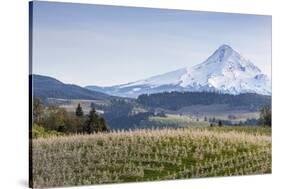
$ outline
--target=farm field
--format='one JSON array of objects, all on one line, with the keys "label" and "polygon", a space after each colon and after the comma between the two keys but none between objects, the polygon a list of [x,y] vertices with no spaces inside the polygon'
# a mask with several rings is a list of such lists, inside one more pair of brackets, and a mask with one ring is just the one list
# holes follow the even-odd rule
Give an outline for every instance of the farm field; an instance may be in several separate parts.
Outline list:
[{"label": "farm field", "polygon": [[186,128],[206,127],[207,127],[211,124],[210,123],[206,121],[203,120],[203,117],[201,120],[197,120],[197,118],[193,116],[187,115],[181,115],[165,114],[165,117],[155,116],[153,116],[149,117],[148,121],[146,121],[137,127],[142,128]]},{"label": "farm field", "polygon": [[74,185],[110,183],[175,179],[192,178],[216,176],[227,176],[257,174],[271,173],[271,129],[262,127],[207,127],[201,128],[160,129],[154,130],[148,129],[129,131],[116,131],[108,133],[100,133],[89,135],[75,135],[33,139],[32,143],[33,147],[33,162],[32,160],[33,185],[35,187],[67,186]]},{"label": "farm field", "polygon": [[242,107],[234,107],[224,104],[212,104],[210,105],[193,105],[184,107],[176,111],[170,111],[176,114],[180,114],[180,113],[184,114],[195,115],[198,117],[205,117],[203,116],[213,117],[213,116],[222,118],[226,119],[228,115],[234,115],[241,119],[242,120],[248,118],[256,118],[260,115],[258,111],[249,110],[249,108],[241,106]]},{"label": "farm field", "polygon": [[56,99],[52,98],[54,99],[48,99],[48,103],[52,105],[56,105],[67,110],[69,112],[75,112],[75,110],[78,104],[81,104],[79,105],[83,106],[83,110],[87,113],[91,110],[91,103],[93,103],[101,105],[107,104],[110,102],[107,100],[93,100],[75,99]]}]

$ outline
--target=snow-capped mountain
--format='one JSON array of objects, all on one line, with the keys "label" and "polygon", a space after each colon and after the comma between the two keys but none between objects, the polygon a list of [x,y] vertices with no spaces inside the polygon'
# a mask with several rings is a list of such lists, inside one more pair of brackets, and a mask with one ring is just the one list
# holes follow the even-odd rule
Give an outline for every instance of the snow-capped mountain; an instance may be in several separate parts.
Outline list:
[{"label": "snow-capped mountain", "polygon": [[232,94],[249,93],[254,93],[266,95],[271,95],[271,81],[268,76],[262,73],[260,69],[251,62],[243,57],[237,52],[227,45],[222,45],[204,62],[188,68],[184,68],[138,81],[110,87],[87,86],[88,89],[96,90],[113,95],[128,97],[136,97],[141,94],[146,94],[157,93],[167,91],[206,91]]}]

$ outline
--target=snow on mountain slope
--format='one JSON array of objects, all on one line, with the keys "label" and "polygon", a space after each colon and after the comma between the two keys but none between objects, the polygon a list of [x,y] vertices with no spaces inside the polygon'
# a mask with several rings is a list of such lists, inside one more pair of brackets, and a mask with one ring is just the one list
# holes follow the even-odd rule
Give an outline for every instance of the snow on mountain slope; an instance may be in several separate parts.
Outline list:
[{"label": "snow on mountain slope", "polygon": [[[113,95],[128,97],[137,97],[138,95],[148,93],[148,94],[169,91],[208,91],[232,94],[249,93],[254,93],[266,95],[271,95],[271,81],[266,75],[261,72],[261,70],[248,60],[243,57],[237,52],[227,45],[222,45],[205,61],[202,63],[189,68],[184,68],[138,81],[116,86],[101,88],[101,91]],[[86,87],[91,89],[91,86]]]},{"label": "snow on mountain slope", "polygon": [[271,94],[271,81],[261,71],[261,70],[248,60],[243,57],[237,52],[233,50],[230,46],[226,45],[222,45],[219,49],[214,52],[206,61],[198,65],[193,66],[186,74],[182,75],[179,85],[191,91],[196,90],[200,90],[202,89],[208,91],[208,88],[217,91],[224,93],[235,94],[244,93],[248,92],[268,95]]},{"label": "snow on mountain slope", "polygon": [[157,87],[163,85],[177,85],[179,81],[184,74],[186,74],[186,69],[181,69],[174,71],[159,75],[155,76],[152,77],[147,79],[138,81],[123,85],[119,85],[121,86],[118,88],[123,88],[132,86],[141,85],[150,85],[153,89],[153,87]]}]

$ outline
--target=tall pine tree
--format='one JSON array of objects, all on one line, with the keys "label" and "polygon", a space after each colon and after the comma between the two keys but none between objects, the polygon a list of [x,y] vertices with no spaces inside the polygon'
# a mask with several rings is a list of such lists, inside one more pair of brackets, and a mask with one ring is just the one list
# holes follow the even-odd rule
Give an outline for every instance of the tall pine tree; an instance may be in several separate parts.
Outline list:
[{"label": "tall pine tree", "polygon": [[108,131],[108,129],[105,122],[104,118],[101,117],[97,114],[95,109],[93,108],[92,108],[87,117],[87,119],[83,127],[83,132],[88,134],[100,132]]},{"label": "tall pine tree", "polygon": [[84,114],[81,106],[80,103],[79,103],[76,109],[76,116],[79,117],[83,117]]},{"label": "tall pine tree", "polygon": [[272,117],[271,106],[267,105],[267,106],[262,107],[260,111],[260,115],[259,122],[261,125],[265,125],[271,127],[272,123]]}]

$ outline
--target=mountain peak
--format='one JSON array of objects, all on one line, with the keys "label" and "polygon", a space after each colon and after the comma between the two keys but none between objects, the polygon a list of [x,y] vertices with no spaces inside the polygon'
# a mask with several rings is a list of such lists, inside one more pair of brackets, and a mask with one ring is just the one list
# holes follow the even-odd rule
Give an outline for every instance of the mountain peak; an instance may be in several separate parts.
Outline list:
[{"label": "mountain peak", "polygon": [[234,56],[239,57],[240,55],[236,51],[232,49],[232,47],[226,44],[223,44],[204,62],[202,64],[218,63],[220,64],[226,62],[230,57],[234,55]]},{"label": "mountain peak", "polygon": [[226,71],[231,73],[235,75],[238,72],[243,71],[246,75],[246,73],[252,75],[260,74],[261,72],[262,71],[249,60],[245,58],[238,52],[234,50],[231,46],[224,44],[223,44],[210,56],[209,56],[207,60],[200,64],[193,66],[198,69],[204,68],[208,73],[213,74],[217,74],[217,72],[222,72],[225,74]]},{"label": "mountain peak", "polygon": [[232,47],[226,44],[222,44],[218,49],[219,50],[233,50]]}]

